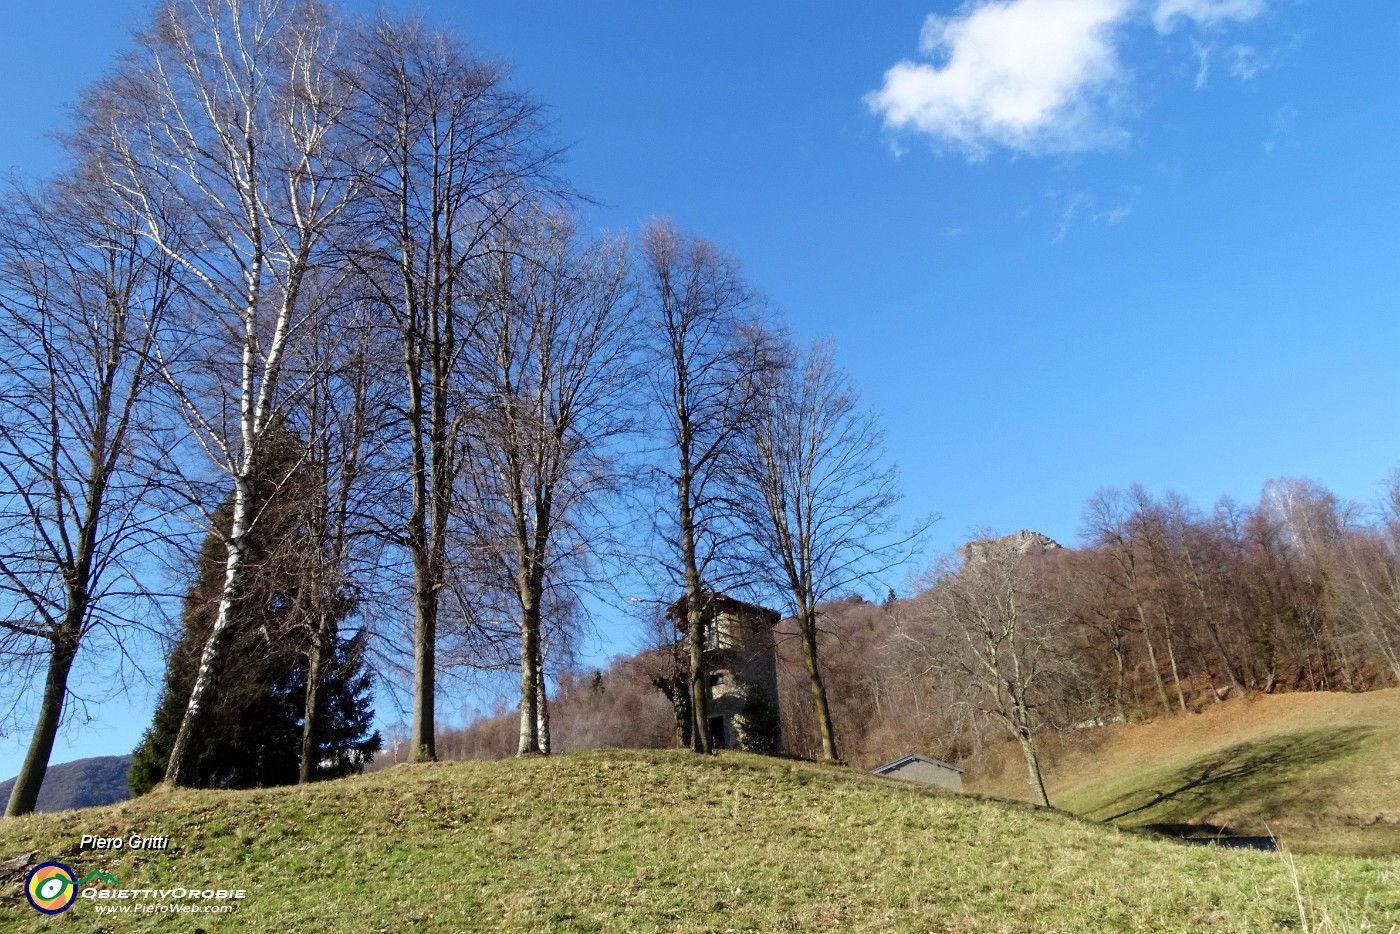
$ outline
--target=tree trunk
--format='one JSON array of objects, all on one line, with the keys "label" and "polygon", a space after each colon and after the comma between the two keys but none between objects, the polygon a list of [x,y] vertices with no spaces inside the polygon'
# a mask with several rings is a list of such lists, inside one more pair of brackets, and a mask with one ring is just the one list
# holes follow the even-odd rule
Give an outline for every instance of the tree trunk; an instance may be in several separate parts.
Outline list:
[{"label": "tree trunk", "polygon": [[704,633],[705,613],[698,608],[700,601],[697,588],[696,596],[688,601],[689,608],[687,612],[688,682],[691,715],[690,729],[691,747],[694,752],[707,754],[713,751],[708,719],[708,687],[704,657]]},{"label": "tree trunk", "polygon": [[415,761],[436,761],[435,728],[436,639],[440,589],[443,585],[446,564],[445,541],[448,508],[453,480],[447,422],[447,366],[445,357],[451,354],[452,315],[450,310],[445,313],[447,338],[434,337],[432,344],[428,461],[426,498],[427,515],[423,517],[424,551],[421,562],[424,572],[420,579],[418,572],[419,562],[415,560],[415,585],[419,615],[415,622],[415,706],[412,728],[417,735],[412,752]]},{"label": "tree trunk", "polygon": [[26,756],[13,786],[5,812],[7,818],[33,813],[42,786],[61,718],[69,673],[77,650],[77,623],[84,611],[70,605],[50,656],[38,718]]},{"label": "tree trunk", "polygon": [[436,761],[435,733],[435,657],[437,600],[435,586],[428,580],[430,573],[415,556],[414,594],[415,616],[414,639],[414,697],[411,717],[408,762]]},{"label": "tree trunk", "polygon": [[1259,613],[1258,637],[1263,658],[1264,674],[1264,681],[1262,692],[1268,694],[1273,692],[1277,684],[1277,655],[1275,635],[1275,627],[1276,621],[1274,613],[1270,610],[1266,611],[1261,609]]},{"label": "tree trunk", "polygon": [[1150,667],[1159,700],[1166,717],[1172,716],[1172,710],[1158,666],[1154,646],[1145,623],[1142,632],[1148,653]]},{"label": "tree trunk", "polygon": [[693,516],[691,506],[690,474],[686,448],[683,444],[681,474],[678,486],[680,527],[685,586],[689,688],[691,719],[691,747],[694,752],[708,754],[713,751],[712,738],[709,731],[708,714],[709,689],[704,658],[704,625],[709,607],[702,604],[699,572],[697,566]]},{"label": "tree trunk", "polygon": [[187,787],[194,783],[196,759],[191,749],[202,728],[208,707],[215,699],[227,639],[233,619],[234,602],[242,585],[246,544],[250,528],[251,494],[249,479],[251,460],[251,455],[245,462],[243,474],[235,479],[235,493],[225,579],[217,616],[201,655],[199,667],[183,719],[170,753],[163,784],[169,787]]},{"label": "tree trunk", "polygon": [[1174,645],[1171,637],[1170,618],[1164,628],[1169,658],[1169,665],[1171,670],[1178,699],[1181,713],[1185,715],[1188,711],[1174,650]]},{"label": "tree trunk", "polygon": [[675,748],[682,749],[690,747],[690,736],[691,720],[689,708],[688,678],[678,671],[678,663],[671,676],[654,678],[652,682],[655,687],[663,692],[672,706],[675,723]]},{"label": "tree trunk", "polygon": [[1127,724],[1128,720],[1127,714],[1123,701],[1125,691],[1126,673],[1126,663],[1120,639],[1115,636],[1113,643],[1113,651],[1116,663],[1114,704],[1115,712],[1119,722]]},{"label": "tree trunk", "polygon": [[1036,749],[1028,730],[1022,728],[1017,731],[1017,741],[1021,748],[1027,771],[1028,782],[1035,802],[1045,807],[1051,806],[1045,787]]},{"label": "tree trunk", "polygon": [[823,761],[834,764],[840,762],[827,694],[819,670],[815,612],[806,606],[799,610],[799,627],[801,634],[805,665],[818,719],[823,751]]},{"label": "tree trunk", "polygon": [[[436,759],[435,734],[435,688],[437,593],[427,522],[429,474],[423,428],[423,395],[420,352],[414,323],[404,333],[405,362],[409,400],[407,417],[410,445],[412,499],[407,524],[408,545],[413,564],[414,636],[413,704],[410,720],[408,762],[432,761]],[[409,321],[416,321],[416,309],[409,309]]]},{"label": "tree trunk", "polygon": [[308,658],[302,739],[298,782],[302,784],[310,783],[316,779],[318,766],[321,719],[319,707],[320,691],[324,661],[329,653],[327,611],[323,606],[318,613],[317,627],[312,639]]},{"label": "tree trunk", "polygon": [[551,752],[550,720],[547,690],[543,665],[542,648],[542,642],[536,651],[536,676],[537,698],[536,710],[537,724],[537,733],[540,753],[548,756]]},{"label": "tree trunk", "polygon": [[528,605],[522,608],[519,682],[520,704],[519,739],[517,749],[518,757],[541,753],[539,739],[539,702],[540,692],[537,683],[537,659],[539,655],[539,631],[538,608]]}]

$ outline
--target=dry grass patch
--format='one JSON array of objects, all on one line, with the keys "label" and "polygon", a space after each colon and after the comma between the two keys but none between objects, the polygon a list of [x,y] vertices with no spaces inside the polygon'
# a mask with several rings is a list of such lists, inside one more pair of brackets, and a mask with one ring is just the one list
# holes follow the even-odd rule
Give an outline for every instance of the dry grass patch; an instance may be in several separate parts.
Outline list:
[{"label": "dry grass patch", "polygon": [[[1307,693],[1255,697],[1218,704],[1203,712],[1143,723],[1103,728],[1053,752],[1047,782],[1052,802],[1075,813],[1132,827],[1196,824],[1242,834],[1264,834],[1267,823],[1300,852],[1400,856],[1400,688],[1359,694]],[[971,784],[984,793],[1022,798],[1025,789],[1010,758],[1001,776]]]}]

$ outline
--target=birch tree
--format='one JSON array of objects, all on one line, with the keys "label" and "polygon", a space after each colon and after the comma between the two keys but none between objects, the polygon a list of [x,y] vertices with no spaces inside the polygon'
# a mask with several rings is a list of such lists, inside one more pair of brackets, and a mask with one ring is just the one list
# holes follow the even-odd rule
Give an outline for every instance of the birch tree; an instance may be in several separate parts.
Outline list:
[{"label": "birch tree", "polygon": [[158,502],[168,479],[169,438],[156,411],[151,332],[168,307],[172,289],[171,267],[129,231],[127,218],[76,172],[36,192],[13,191],[0,228],[0,653],[7,675],[27,684],[30,662],[44,666],[43,682],[30,744],[5,810],[9,817],[33,811],[72,688],[69,680],[80,649],[97,641],[111,649],[103,681],[112,682],[111,661],[122,658],[151,615],[138,567],[164,529]]},{"label": "birch tree", "polygon": [[231,614],[239,590],[248,535],[257,520],[248,483],[266,436],[298,388],[282,384],[288,346],[316,327],[318,308],[301,293],[309,273],[326,261],[332,231],[354,194],[353,176],[344,171],[342,120],[348,101],[343,62],[343,33],[315,0],[169,0],[159,6],[121,65],[84,103],[82,139],[107,165],[107,184],[138,218],[141,233],[189,281],[183,318],[168,321],[157,349],[161,369],[211,467],[232,481],[233,499],[222,597],[169,761],[166,784],[187,785],[192,772],[187,753],[217,687]]}]

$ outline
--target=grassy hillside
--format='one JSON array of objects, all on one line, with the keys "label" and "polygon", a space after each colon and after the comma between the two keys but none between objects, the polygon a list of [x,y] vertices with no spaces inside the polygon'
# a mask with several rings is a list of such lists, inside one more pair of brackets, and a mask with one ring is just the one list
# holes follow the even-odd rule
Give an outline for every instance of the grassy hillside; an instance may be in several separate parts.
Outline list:
[{"label": "grassy hillside", "polygon": [[[131,887],[239,886],[250,893],[234,915],[215,918],[98,915],[89,901],[49,920],[29,910],[15,883],[0,889],[0,926],[7,930],[366,931],[780,931],[784,930],[1011,931],[1291,931],[1303,929],[1288,866],[1279,856],[1195,847],[1096,825],[1060,813],[937,792],[832,768],[732,754],[705,759],[680,752],[591,753],[535,760],[409,766],[304,789],[158,794],[104,809],[0,821],[0,859],[35,849],[39,859],[63,859],[80,875],[101,868]],[[1389,931],[1400,914],[1400,861],[1299,857],[1299,888],[1312,930]],[[125,834],[170,835],[168,852],[77,853],[81,833]]]},{"label": "grassy hillside", "polygon": [[[1297,851],[1400,856],[1400,689],[1357,694],[1305,693],[1255,697],[1227,702],[1201,713],[1093,731],[1081,748],[1055,754],[1047,783],[1053,804],[1078,814],[1127,827],[1154,827],[1177,830],[1188,824],[1243,834],[1263,834],[1269,828]],[[1010,755],[1002,776],[973,784],[978,791],[1012,797],[1024,796],[1023,771]]]}]

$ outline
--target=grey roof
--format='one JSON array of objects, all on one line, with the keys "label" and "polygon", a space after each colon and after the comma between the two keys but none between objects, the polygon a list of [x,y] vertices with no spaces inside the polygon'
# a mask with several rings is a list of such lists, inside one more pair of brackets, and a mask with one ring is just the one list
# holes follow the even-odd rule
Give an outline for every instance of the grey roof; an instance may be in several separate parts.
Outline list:
[{"label": "grey roof", "polygon": [[[701,596],[711,610],[735,610],[757,614],[768,619],[770,625],[775,624],[782,618],[779,612],[763,606],[742,601],[722,593],[702,590]],[[684,626],[687,598],[684,594],[667,608],[666,617],[676,621],[679,629]]]},{"label": "grey roof", "polygon": [[888,772],[893,771],[915,761],[933,765],[961,773],[965,773],[964,769],[942,761],[915,754],[910,754],[872,770],[873,774],[882,775]]}]

